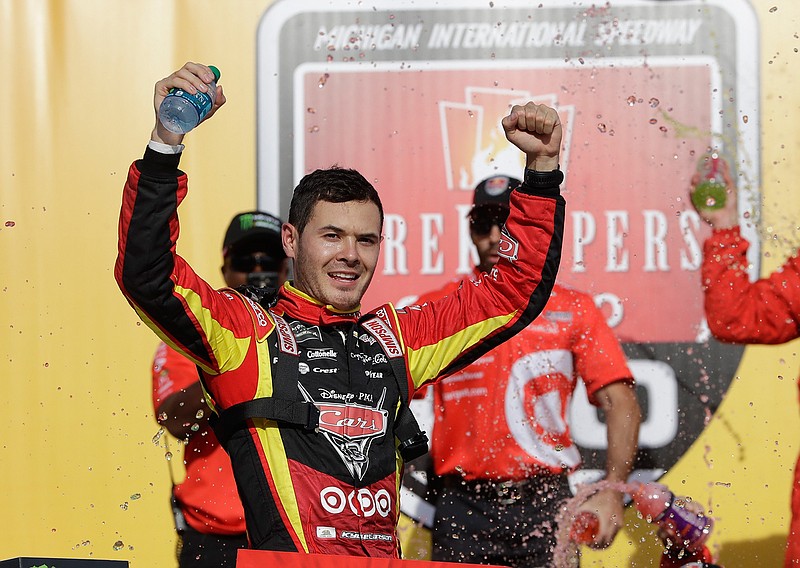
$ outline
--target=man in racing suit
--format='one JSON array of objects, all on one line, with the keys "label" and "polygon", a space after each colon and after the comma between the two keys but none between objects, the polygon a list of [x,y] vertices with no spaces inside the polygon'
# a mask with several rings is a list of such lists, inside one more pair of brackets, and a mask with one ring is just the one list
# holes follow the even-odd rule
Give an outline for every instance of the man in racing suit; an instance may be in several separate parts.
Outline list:
[{"label": "man in racing suit", "polygon": [[[520,333],[461,371],[431,386],[433,419],[431,449],[433,485],[439,487],[432,533],[432,556],[433,560],[528,567],[552,566],[556,531],[555,520],[560,507],[571,495],[567,475],[581,465],[581,456],[571,436],[567,413],[579,376],[585,385],[590,402],[604,410],[608,443],[606,479],[625,483],[631,471],[637,448],[640,411],[633,387],[634,380],[621,347],[590,295],[556,284],[541,316]],[[480,278],[496,264],[502,227],[509,213],[508,199],[519,180],[498,174],[477,184],[469,217],[470,235],[480,260],[470,277],[452,281],[441,289],[421,296],[416,303],[435,301]],[[598,516],[599,528],[593,547],[609,546],[622,524],[624,493],[607,489],[594,494],[581,508]]]},{"label": "man in racing suit", "polygon": [[[123,194],[115,276],[122,291],[141,319],[169,344],[198,364],[211,406],[220,414],[220,438],[230,456],[244,509],[250,545],[257,549],[398,558],[395,530],[399,510],[398,491],[405,450],[419,446],[407,436],[407,393],[444,375],[455,372],[528,325],[546,304],[558,268],[565,206],[557,188],[564,177],[558,169],[562,130],[555,110],[532,102],[514,107],[502,122],[507,138],[527,155],[524,185],[511,196],[511,212],[505,228],[500,261],[490,275],[437,303],[405,310],[386,304],[364,314],[359,305],[377,264],[384,216],[376,190],[356,171],[337,168],[312,172],[297,185],[282,233],[284,250],[294,263],[294,280],[280,288],[276,303],[229,289],[213,290],[175,251],[179,225],[176,211],[187,192],[187,176],[178,169],[183,136],[169,132],[157,121],[143,158],[131,166]],[[171,88],[193,93],[207,89],[214,76],[206,65],[190,63],[155,85],[154,105],[156,110]],[[210,118],[226,100],[220,85]]]},{"label": "man in racing suit", "polygon": [[[727,163],[723,162],[722,169],[726,184],[726,201],[721,209],[696,208],[700,216],[713,227],[712,235],[704,242],[701,273],[706,317],[711,332],[718,340],[736,343],[775,344],[785,343],[800,337],[800,258],[797,252],[779,269],[768,276],[751,283],[748,275],[747,240],[741,235],[738,221],[737,194]],[[784,567],[800,566],[800,458],[795,468],[791,505],[792,510]],[[692,193],[702,179],[696,173],[692,180]]]}]

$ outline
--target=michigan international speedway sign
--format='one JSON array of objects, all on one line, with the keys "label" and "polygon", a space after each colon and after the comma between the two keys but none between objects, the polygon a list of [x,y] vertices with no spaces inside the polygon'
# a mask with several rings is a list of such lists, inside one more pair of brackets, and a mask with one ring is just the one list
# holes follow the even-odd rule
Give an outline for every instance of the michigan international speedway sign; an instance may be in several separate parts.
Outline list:
[{"label": "michigan international speedway sign", "polygon": [[[334,164],[358,169],[379,188],[386,213],[385,238],[380,265],[364,304],[368,308],[386,300],[403,304],[471,269],[474,259],[465,218],[475,183],[495,172],[520,177],[525,163],[520,153],[506,141],[498,123],[512,104],[532,100],[557,107],[565,127],[562,167],[568,212],[559,282],[592,294],[623,343],[636,379],[644,414],[636,469],[642,477],[654,478],[669,470],[695,441],[722,400],[741,358],[742,349],[711,340],[703,317],[699,270],[702,242],[709,232],[689,203],[686,190],[697,162],[711,146],[728,157],[737,179],[742,219],[755,219],[760,188],[758,30],[752,7],[743,0],[692,1],[540,2],[350,2],[278,0],[266,12],[257,31],[258,207],[286,215],[293,185],[307,172]],[[582,450],[590,476],[605,465],[605,425],[579,389],[571,411],[573,434]],[[746,226],[752,274],[758,273],[759,239],[751,224]]]}]

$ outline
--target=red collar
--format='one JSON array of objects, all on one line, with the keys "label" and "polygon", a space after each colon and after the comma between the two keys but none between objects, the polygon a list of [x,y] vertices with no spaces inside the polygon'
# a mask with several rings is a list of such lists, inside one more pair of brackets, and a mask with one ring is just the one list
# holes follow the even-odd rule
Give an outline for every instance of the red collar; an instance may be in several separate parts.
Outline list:
[{"label": "red collar", "polygon": [[280,289],[278,301],[273,310],[280,314],[284,314],[288,316],[311,324],[332,325],[356,321],[360,315],[359,311],[342,312],[329,305],[324,305],[286,282]]}]

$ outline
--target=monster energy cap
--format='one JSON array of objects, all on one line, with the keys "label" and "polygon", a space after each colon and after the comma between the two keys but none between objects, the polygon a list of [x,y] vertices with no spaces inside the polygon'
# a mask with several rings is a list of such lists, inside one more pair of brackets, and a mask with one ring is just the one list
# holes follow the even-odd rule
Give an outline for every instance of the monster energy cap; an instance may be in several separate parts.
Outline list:
[{"label": "monster energy cap", "polygon": [[233,248],[254,247],[265,252],[274,252],[283,258],[285,254],[281,243],[281,232],[282,220],[268,213],[259,211],[238,213],[232,220],[225,235],[223,243],[223,256],[227,257]]}]

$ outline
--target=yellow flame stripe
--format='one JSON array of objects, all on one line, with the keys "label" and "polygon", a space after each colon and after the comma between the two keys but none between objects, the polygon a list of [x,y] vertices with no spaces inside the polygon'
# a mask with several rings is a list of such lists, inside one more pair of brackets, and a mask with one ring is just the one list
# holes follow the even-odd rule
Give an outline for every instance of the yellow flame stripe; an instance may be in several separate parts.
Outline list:
[{"label": "yellow flame stripe", "polygon": [[471,348],[480,340],[490,333],[507,325],[517,313],[513,312],[484,320],[460,330],[451,336],[431,345],[427,345],[417,349],[407,348],[409,369],[415,385],[417,387],[437,376],[444,369],[454,361],[463,351]]}]

